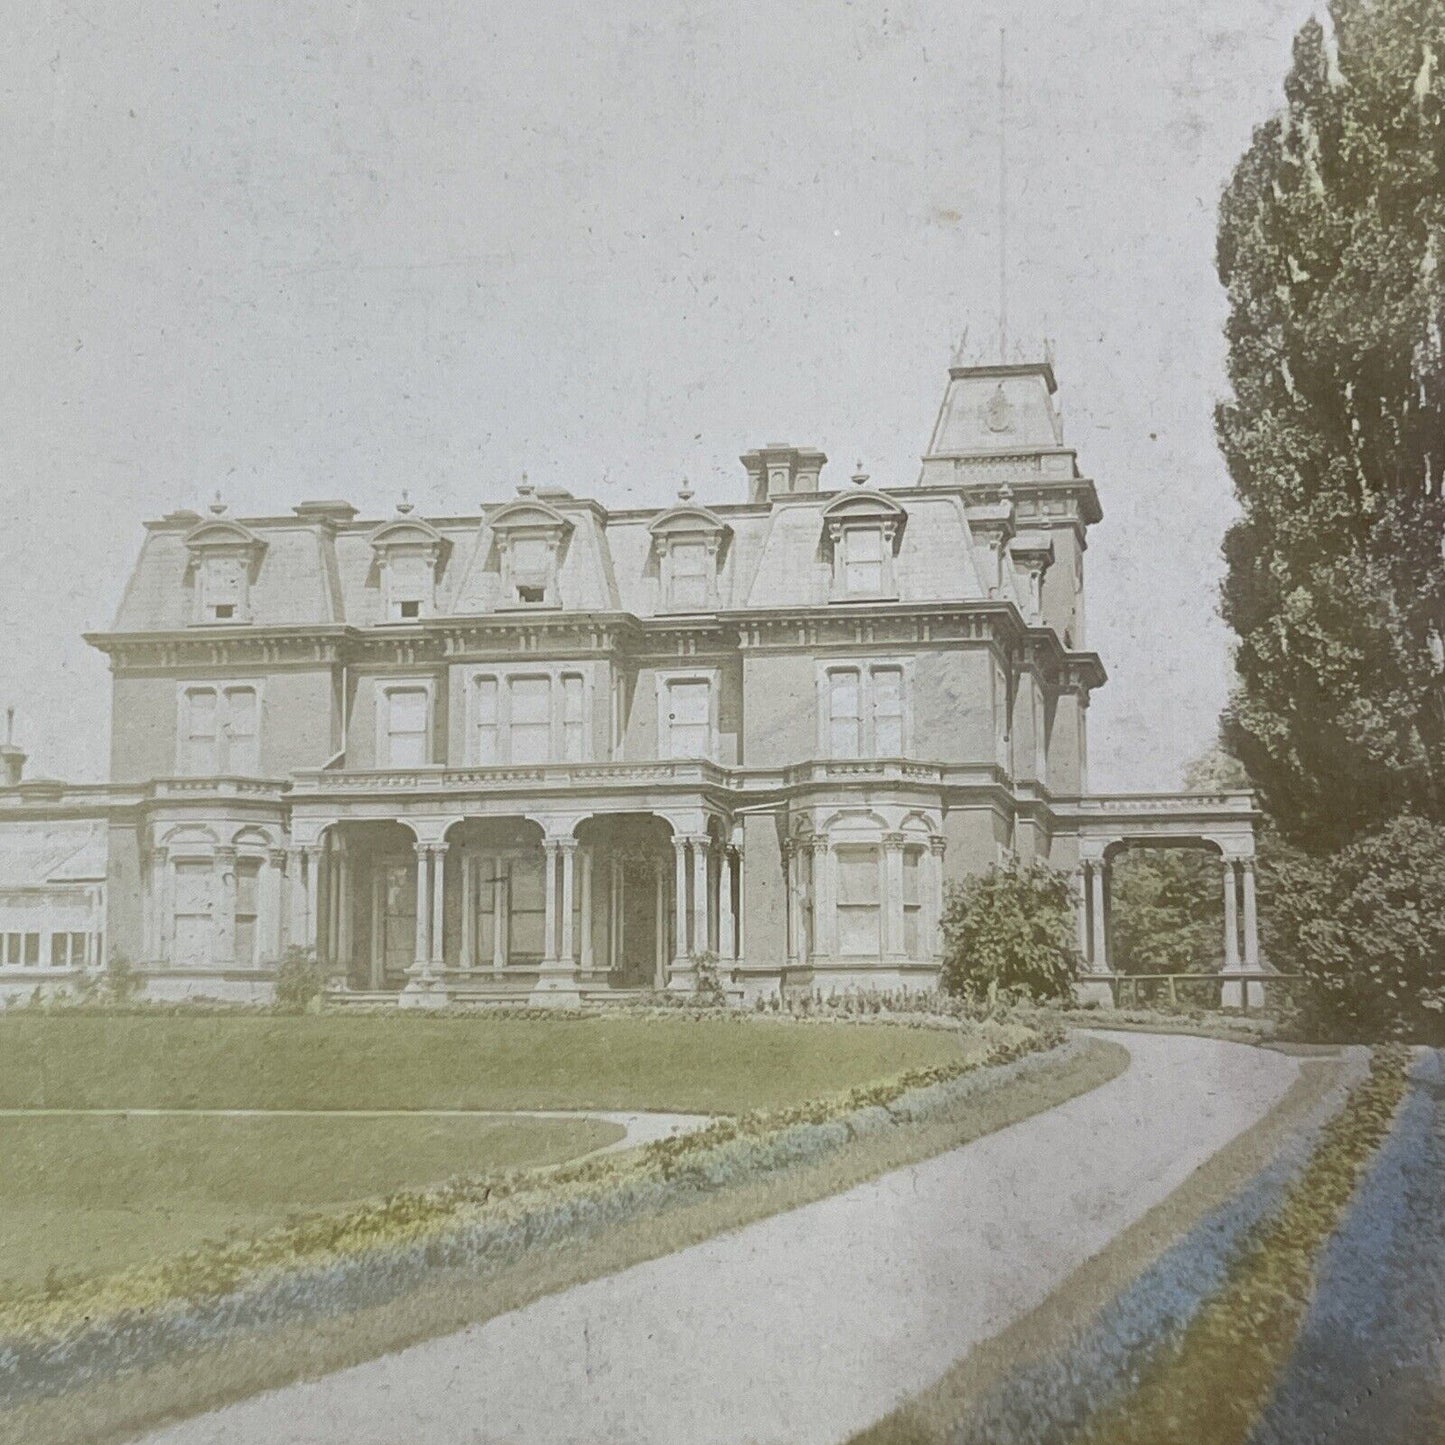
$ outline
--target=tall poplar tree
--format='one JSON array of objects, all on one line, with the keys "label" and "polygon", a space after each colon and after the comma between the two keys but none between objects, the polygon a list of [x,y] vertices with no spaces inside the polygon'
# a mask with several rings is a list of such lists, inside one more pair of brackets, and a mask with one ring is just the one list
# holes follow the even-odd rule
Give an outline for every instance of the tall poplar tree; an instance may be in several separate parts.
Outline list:
[{"label": "tall poplar tree", "polygon": [[1224,721],[1226,742],[1244,764],[1284,837],[1315,851],[1329,848],[1405,809],[1445,818],[1445,346],[1445,5],[1439,0],[1331,0],[1329,31],[1312,20],[1297,35],[1283,111],[1257,129],[1222,201],[1216,264],[1229,296],[1228,359],[1233,398],[1219,409],[1216,428],[1243,512],[1225,539],[1224,617],[1237,634],[1238,684]]}]

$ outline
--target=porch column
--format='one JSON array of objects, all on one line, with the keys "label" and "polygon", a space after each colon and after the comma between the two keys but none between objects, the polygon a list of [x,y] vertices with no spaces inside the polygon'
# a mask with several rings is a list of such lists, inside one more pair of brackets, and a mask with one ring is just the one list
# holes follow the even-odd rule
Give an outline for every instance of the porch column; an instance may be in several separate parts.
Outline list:
[{"label": "porch column", "polygon": [[263,918],[261,957],[263,962],[279,960],[284,950],[284,939],[282,923],[282,905],[285,869],[290,851],[281,847],[267,850],[266,867],[263,873],[264,891],[260,901]]},{"label": "porch column", "polygon": [[660,859],[654,864],[655,882],[655,959],[654,988],[661,990],[666,987],[668,969],[666,905],[666,872],[664,863]]},{"label": "porch column", "polygon": [[784,855],[787,891],[789,933],[788,962],[801,967],[808,963],[809,941],[805,935],[804,884],[804,858],[810,856],[802,845],[792,841],[785,848]]},{"label": "porch column", "polygon": [[1226,856],[1222,861],[1222,872],[1224,897],[1225,960],[1224,965],[1226,970],[1238,970],[1240,965],[1238,939],[1238,907],[1234,860]]},{"label": "porch column", "polygon": [[428,933],[431,910],[430,875],[430,844],[416,843],[415,850],[417,864],[416,883],[415,932],[415,969],[425,975],[429,970],[430,954],[428,943]]},{"label": "porch column", "polygon": [[336,906],[337,922],[335,962],[345,970],[349,976],[354,961],[352,956],[354,948],[352,863],[350,849],[344,842],[339,842],[336,858]]},{"label": "porch column", "polygon": [[884,927],[884,955],[892,959],[903,959],[906,955],[903,909],[903,857],[904,837],[903,833],[889,832],[883,836],[883,851],[885,866]]},{"label": "porch column", "polygon": [[941,959],[943,953],[944,879],[944,859],[946,854],[947,838],[943,835],[930,835],[929,852],[931,874],[928,885],[931,916],[927,938],[927,958],[932,959]]},{"label": "porch column", "polygon": [[369,969],[368,977],[370,990],[381,991],[385,982],[385,930],[383,901],[384,883],[378,875],[374,859],[368,871],[370,928]]},{"label": "porch column", "polygon": [[544,964],[557,962],[557,937],[556,922],[558,857],[559,845],[556,839],[546,839],[544,843],[545,855],[545,877],[544,890],[546,903],[544,917]]},{"label": "porch column", "polygon": [[235,965],[235,934],[237,853],[233,847],[218,847],[212,856],[216,891],[216,905],[213,920],[213,933],[214,959],[219,963]]},{"label": "porch column", "polygon": [[320,872],[323,849],[320,844],[307,845],[304,851],[305,859],[303,894],[305,913],[305,946],[319,956],[320,921],[319,917],[320,897]]},{"label": "porch column", "polygon": [[709,944],[708,931],[708,863],[709,839],[704,835],[697,835],[691,839],[693,871],[692,934],[692,955],[697,956],[708,951]]},{"label": "porch column", "polygon": [[1244,960],[1247,971],[1258,971],[1260,966],[1256,889],[1256,869],[1255,858],[1242,859],[1244,918]]},{"label": "porch column", "polygon": [[719,884],[718,888],[719,908],[718,929],[719,933],[718,952],[722,961],[731,962],[737,959],[734,903],[733,898],[734,876],[734,854],[731,846],[724,846],[719,857]]},{"label": "porch column", "polygon": [[304,873],[305,853],[303,848],[293,845],[286,848],[286,903],[287,921],[286,942],[293,946],[305,948],[306,943],[306,918]]},{"label": "porch column", "polygon": [[572,966],[575,960],[574,931],[574,884],[577,841],[573,838],[559,839],[562,879],[561,933],[561,962],[568,967]]},{"label": "porch column", "polygon": [[165,946],[165,890],[167,863],[167,851],[163,846],[151,850],[150,887],[146,951],[150,961],[161,962],[165,960],[168,952]]},{"label": "porch column", "polygon": [[815,835],[812,840],[812,861],[814,910],[813,929],[816,956],[825,959],[835,958],[838,954],[836,900],[837,883],[836,874],[836,855],[825,836]]},{"label": "porch column", "polygon": [[1091,865],[1093,949],[1091,959],[1093,971],[1102,972],[1109,970],[1105,923],[1105,898],[1106,884],[1103,860],[1094,860]]},{"label": "porch column", "polygon": [[1080,862],[1075,873],[1075,880],[1077,887],[1077,949],[1086,966],[1091,965],[1090,950],[1089,913],[1090,869],[1089,862]]},{"label": "porch column", "polygon": [[594,969],[593,908],[593,858],[591,847],[581,847],[579,853],[580,931],[580,966],[585,970]]},{"label": "porch column", "polygon": [[745,871],[745,855],[742,843],[738,841],[734,846],[735,873],[737,902],[735,920],[736,939],[735,956],[740,963],[746,960],[745,941],[745,900],[746,896]]},{"label": "porch column", "polygon": [[609,859],[608,961],[609,970],[615,970],[619,967],[621,946],[620,927],[621,920],[620,916],[622,881],[622,870],[618,859],[614,856]]},{"label": "porch column", "polygon": [[500,973],[506,965],[510,918],[502,856],[494,855],[492,859],[493,877],[492,883],[493,897],[493,936],[492,967],[493,973]]},{"label": "porch column", "polygon": [[688,882],[687,851],[688,841],[686,835],[674,835],[673,842],[675,857],[675,956],[679,961],[687,957],[690,951],[688,923]]}]

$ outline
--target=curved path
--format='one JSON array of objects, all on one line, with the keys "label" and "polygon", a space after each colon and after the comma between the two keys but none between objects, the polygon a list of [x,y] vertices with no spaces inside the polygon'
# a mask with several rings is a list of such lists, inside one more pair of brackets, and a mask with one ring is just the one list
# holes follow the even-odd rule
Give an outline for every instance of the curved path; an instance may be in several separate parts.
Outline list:
[{"label": "curved path", "polygon": [[462,1332],[196,1418],[151,1437],[159,1445],[361,1445],[604,1442],[744,1442],[839,1442],[939,1378],[960,1355],[1034,1306],[1091,1255],[1176,1188],[1201,1162],[1272,1109],[1297,1076],[1297,1060],[1247,1046],[1188,1036],[1113,1034],[1134,1056],[1126,1072],[1095,1091],[947,1154],[688,1249],[550,1297]]}]

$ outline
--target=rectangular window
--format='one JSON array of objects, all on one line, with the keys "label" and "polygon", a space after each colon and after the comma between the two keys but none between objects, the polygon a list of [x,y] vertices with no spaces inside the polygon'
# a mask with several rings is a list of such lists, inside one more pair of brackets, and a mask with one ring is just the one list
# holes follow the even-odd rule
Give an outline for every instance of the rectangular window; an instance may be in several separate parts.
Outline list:
[{"label": "rectangular window", "polygon": [[709,565],[707,547],[700,543],[674,543],[670,551],[671,573],[671,607],[682,610],[703,610],[707,607],[709,591],[708,580]]},{"label": "rectangular window", "polygon": [[856,758],[861,754],[863,746],[860,675],[857,669],[835,669],[828,672],[829,726],[830,755],[837,758]]},{"label": "rectangular window", "polygon": [[665,756],[672,758],[708,758],[711,754],[711,688],[708,679],[679,679],[668,682],[666,698],[666,743]]},{"label": "rectangular window", "polygon": [[585,722],[583,677],[576,674],[564,674],[562,678],[562,726],[563,760],[570,762],[579,762],[585,759]]},{"label": "rectangular window", "polygon": [[842,846],[836,850],[838,943],[841,956],[878,957],[880,953],[879,849],[869,846]]},{"label": "rectangular window", "polygon": [[234,957],[240,966],[252,966],[257,962],[260,860],[252,858],[238,859],[236,870],[236,887]]},{"label": "rectangular window", "polygon": [[510,761],[514,764],[532,764],[545,763],[551,760],[551,679],[546,676],[532,677],[513,677],[509,679],[509,700],[510,710],[509,745]]},{"label": "rectangular window", "polygon": [[903,694],[902,671],[896,667],[881,667],[871,669],[873,730],[873,751],[875,756],[900,756],[904,751],[903,730]]},{"label": "rectangular window", "polygon": [[174,961],[178,964],[207,964],[212,959],[212,918],[214,875],[213,865],[208,861],[177,860],[174,873]]},{"label": "rectangular window", "polygon": [[224,751],[223,766],[225,771],[243,775],[256,773],[259,767],[258,748],[258,720],[257,695],[254,687],[229,687],[222,692],[224,719],[223,729]]},{"label": "rectangular window", "polygon": [[392,768],[424,767],[429,759],[428,733],[430,708],[428,690],[422,687],[394,687],[384,691],[386,756],[381,766]]},{"label": "rectangular window", "polygon": [[424,556],[393,555],[386,563],[389,610],[390,620],[414,620],[420,618],[431,589],[430,565]]},{"label": "rectangular window", "polygon": [[237,620],[241,615],[247,563],[241,558],[209,557],[201,565],[200,585],[202,593],[201,620],[216,622]]},{"label": "rectangular window", "polygon": [[219,696],[214,688],[192,688],[184,693],[185,714],[183,752],[183,773],[193,776],[213,775],[220,771],[218,726]]},{"label": "rectangular window", "polygon": [[475,736],[474,760],[478,766],[493,766],[499,762],[499,720],[498,711],[499,695],[498,682],[495,677],[475,677],[473,700]]},{"label": "rectangular window", "polygon": [[903,757],[906,744],[906,707],[904,669],[898,663],[860,667],[827,667],[823,674],[820,693],[821,728],[819,741],[827,756],[835,758],[878,757]]},{"label": "rectangular window", "polygon": [[882,529],[873,527],[850,527],[843,534],[845,554],[844,561],[844,584],[848,595],[875,596],[882,593],[884,566]]},{"label": "rectangular window", "polygon": [[57,968],[81,967],[85,964],[86,948],[89,936],[82,932],[59,932],[51,934],[50,947],[50,966]]},{"label": "rectangular window", "polygon": [[220,774],[254,775],[259,769],[259,710],[257,689],[249,684],[226,687],[191,687],[184,690],[180,770],[187,776],[208,776]]},{"label": "rectangular window", "polygon": [[541,959],[543,953],[546,903],[545,872],[545,858],[528,856],[514,858],[509,862],[510,934],[508,941],[507,964],[512,965],[533,963]]},{"label": "rectangular window", "polygon": [[518,603],[532,605],[546,603],[552,551],[544,538],[518,538],[512,543],[510,558],[511,576],[515,594],[514,600]]},{"label": "rectangular window", "polygon": [[903,853],[903,916],[905,952],[910,959],[919,959],[925,957],[921,923],[922,917],[922,887],[924,850],[919,847],[907,847]]}]

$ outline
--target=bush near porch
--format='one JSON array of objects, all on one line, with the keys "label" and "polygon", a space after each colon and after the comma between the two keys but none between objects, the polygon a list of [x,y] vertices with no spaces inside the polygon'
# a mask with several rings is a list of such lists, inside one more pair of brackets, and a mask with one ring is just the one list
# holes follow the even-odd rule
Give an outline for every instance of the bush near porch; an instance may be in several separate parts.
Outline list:
[{"label": "bush near porch", "polygon": [[1072,885],[1067,875],[1040,863],[1025,865],[1015,862],[1006,867],[994,867],[949,888],[942,920],[944,955],[940,981],[946,992],[976,1000],[1010,993],[1039,1002],[1070,999],[1081,960],[1075,943],[1076,923]]}]

